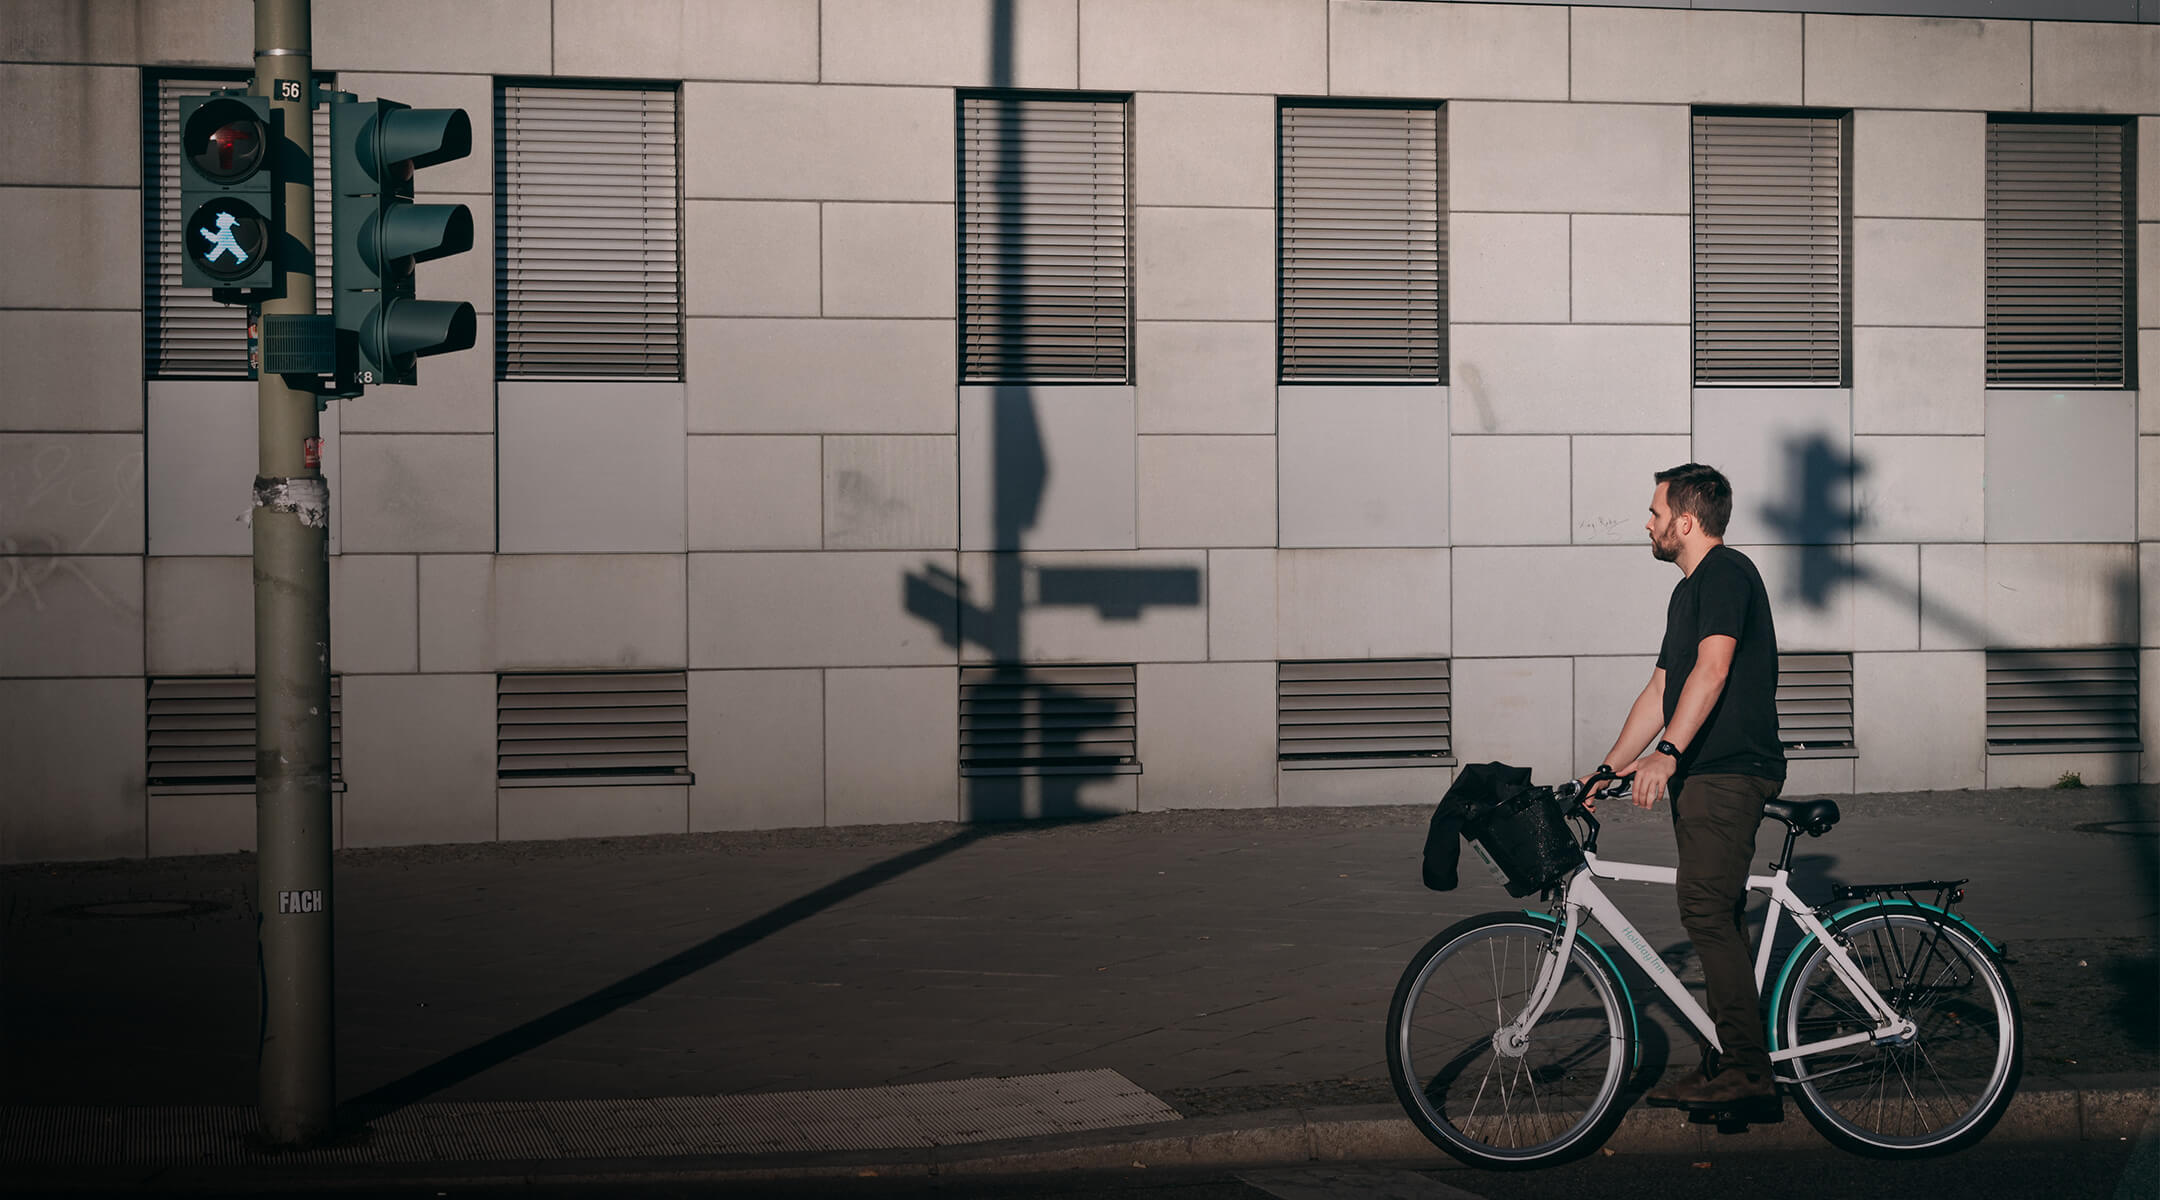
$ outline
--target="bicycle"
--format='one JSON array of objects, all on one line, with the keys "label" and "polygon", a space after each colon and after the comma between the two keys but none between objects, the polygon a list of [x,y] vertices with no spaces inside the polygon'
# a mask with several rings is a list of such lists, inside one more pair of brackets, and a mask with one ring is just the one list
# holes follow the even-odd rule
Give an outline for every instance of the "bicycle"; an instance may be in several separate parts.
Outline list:
[{"label": "bicycle", "polygon": [[[1746,888],[1770,898],[1755,957],[1756,989],[1767,996],[1768,1040],[1776,1080],[1825,1139],[1858,1154],[1892,1158],[1948,1153],[1979,1141],[2007,1109],[2022,1072],[2022,1023],[2002,948],[1953,911],[1966,880],[1932,880],[1838,887],[1831,907],[1811,909],[1787,885],[1794,844],[1802,831],[1819,838],[1840,819],[1834,800],[1768,801],[1763,816],[1786,824],[1785,844],[1769,875],[1750,875]],[[1395,1091],[1414,1124],[1439,1147],[1471,1166],[1504,1169],[1550,1165],[1589,1153],[1608,1138],[1626,1112],[1621,1098],[1642,1058],[1634,1000],[1614,958],[1582,929],[1593,917],[1711,1047],[1717,1046],[1714,1023],[1596,881],[1602,879],[1675,884],[1676,869],[1598,859],[1598,821],[1581,803],[1581,794],[1604,778],[1622,780],[1605,798],[1626,799],[1632,782],[1602,768],[1588,780],[1552,789],[1566,817],[1582,822],[1582,863],[1543,889],[1549,911],[1492,912],[1469,918],[1438,934],[1414,955],[1396,990],[1387,1022],[1387,1059]],[[1773,940],[1782,914],[1803,931],[1766,994]]]}]

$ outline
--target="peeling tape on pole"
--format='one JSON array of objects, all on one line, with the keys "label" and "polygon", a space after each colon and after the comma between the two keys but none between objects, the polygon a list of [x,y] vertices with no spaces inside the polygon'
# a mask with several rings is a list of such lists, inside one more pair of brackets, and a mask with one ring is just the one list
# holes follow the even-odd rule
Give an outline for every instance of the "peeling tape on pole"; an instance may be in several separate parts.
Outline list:
[{"label": "peeling tape on pole", "polygon": [[298,516],[303,527],[328,529],[329,497],[326,481],[320,478],[268,478],[257,476],[254,485],[254,509],[291,513]]}]

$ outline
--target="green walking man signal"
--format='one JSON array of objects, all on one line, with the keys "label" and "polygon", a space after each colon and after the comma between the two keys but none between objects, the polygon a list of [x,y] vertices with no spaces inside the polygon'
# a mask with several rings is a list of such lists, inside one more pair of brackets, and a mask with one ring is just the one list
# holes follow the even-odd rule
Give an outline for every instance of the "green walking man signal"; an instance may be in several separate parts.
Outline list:
[{"label": "green walking man signal", "polygon": [[473,217],[464,205],[414,204],[413,177],[416,169],[466,157],[471,151],[471,124],[464,109],[415,109],[392,101],[336,99],[330,105],[333,202],[333,289],[340,391],[379,384],[417,384],[416,358],[471,348],[475,344],[476,316],[471,303],[416,299],[414,264],[468,251],[473,245]]},{"label": "green walking man signal", "polygon": [[274,231],[279,227],[279,197],[273,168],[274,116],[268,98],[239,95],[182,96],[178,109],[183,254],[182,281],[185,286],[214,288],[218,301],[248,304],[256,299],[244,293],[266,291],[275,285]]}]

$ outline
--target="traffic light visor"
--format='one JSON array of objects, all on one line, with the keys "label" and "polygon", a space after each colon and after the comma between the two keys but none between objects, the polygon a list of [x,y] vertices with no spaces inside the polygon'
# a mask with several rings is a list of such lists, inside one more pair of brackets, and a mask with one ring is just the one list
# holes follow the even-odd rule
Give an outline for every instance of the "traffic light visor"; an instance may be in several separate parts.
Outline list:
[{"label": "traffic light visor", "polygon": [[383,112],[379,118],[379,161],[384,164],[408,163],[415,169],[467,157],[471,151],[472,137],[470,120],[464,109],[418,109],[398,108]]},{"label": "traffic light visor", "polygon": [[204,103],[191,114],[183,131],[183,152],[197,172],[206,179],[219,184],[231,184],[247,179],[263,166],[268,154],[269,130],[249,104],[229,98],[217,98]]}]

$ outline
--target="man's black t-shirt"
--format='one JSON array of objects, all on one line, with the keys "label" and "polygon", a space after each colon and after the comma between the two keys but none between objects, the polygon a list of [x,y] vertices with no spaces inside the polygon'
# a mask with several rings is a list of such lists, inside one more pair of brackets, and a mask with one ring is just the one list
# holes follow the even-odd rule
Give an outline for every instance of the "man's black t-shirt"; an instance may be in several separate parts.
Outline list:
[{"label": "man's black t-shirt", "polygon": [[1704,637],[1719,635],[1734,637],[1737,643],[1725,687],[1707,720],[1681,757],[1678,775],[1730,773],[1784,781],[1787,772],[1776,712],[1778,661],[1775,632],[1766,590],[1755,565],[1743,554],[1722,544],[1713,547],[1675,588],[1669,601],[1667,627],[1657,665],[1666,672],[1663,702],[1664,715],[1669,724]]}]

